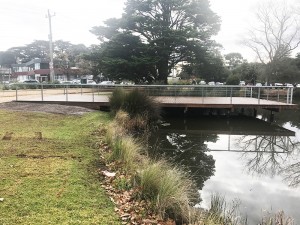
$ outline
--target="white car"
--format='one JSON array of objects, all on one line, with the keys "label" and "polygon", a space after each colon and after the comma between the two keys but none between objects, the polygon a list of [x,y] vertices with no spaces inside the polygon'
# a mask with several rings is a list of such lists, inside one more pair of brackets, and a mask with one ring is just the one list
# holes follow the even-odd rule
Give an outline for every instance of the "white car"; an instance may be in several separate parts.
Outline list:
[{"label": "white car", "polygon": [[215,84],[215,82],[213,81],[209,82],[208,81],[208,85],[214,86]]},{"label": "white car", "polygon": [[245,86],[246,85],[245,81],[240,81],[240,84],[238,85]]},{"label": "white car", "polygon": [[261,87],[262,85],[262,83],[256,83],[255,87],[256,86],[257,86]]},{"label": "white car", "polygon": [[112,81],[103,81],[98,84],[102,85],[114,85],[114,82]]},{"label": "white car", "polygon": [[79,79],[75,79],[71,81],[73,82],[71,83],[76,84],[81,84],[81,80]]},{"label": "white car", "polygon": [[278,86],[283,86],[283,84],[281,83],[276,83],[273,85]]},{"label": "white car", "polygon": [[87,84],[95,84],[97,83],[93,80],[87,80]]},{"label": "white car", "polygon": [[203,80],[202,79],[199,83],[199,85],[206,85],[206,82]]}]

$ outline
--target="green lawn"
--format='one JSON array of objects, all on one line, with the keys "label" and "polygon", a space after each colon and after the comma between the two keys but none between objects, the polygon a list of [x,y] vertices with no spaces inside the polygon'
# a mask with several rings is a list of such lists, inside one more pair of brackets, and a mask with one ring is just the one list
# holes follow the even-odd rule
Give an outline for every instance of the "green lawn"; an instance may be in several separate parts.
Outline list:
[{"label": "green lawn", "polygon": [[[94,133],[99,124],[108,122],[108,115],[100,112],[86,114],[82,116],[70,116],[54,114],[0,111],[0,198],[4,198],[4,201],[0,201],[0,224],[23,224],[105,224],[120,224],[118,217],[114,212],[114,207],[102,188],[99,179],[97,169],[99,155],[95,144],[97,139]],[[6,132],[13,132],[11,140],[1,140]],[[43,139],[37,139],[36,132],[41,132]]]}]

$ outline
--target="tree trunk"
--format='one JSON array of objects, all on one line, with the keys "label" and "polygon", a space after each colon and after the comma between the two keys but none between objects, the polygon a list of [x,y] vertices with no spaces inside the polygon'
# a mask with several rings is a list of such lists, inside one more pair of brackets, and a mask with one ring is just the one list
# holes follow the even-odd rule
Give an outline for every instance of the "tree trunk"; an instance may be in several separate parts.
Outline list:
[{"label": "tree trunk", "polygon": [[169,74],[168,59],[166,56],[164,59],[160,60],[158,67],[158,81],[160,81],[164,83],[162,84],[167,84],[167,78]]}]

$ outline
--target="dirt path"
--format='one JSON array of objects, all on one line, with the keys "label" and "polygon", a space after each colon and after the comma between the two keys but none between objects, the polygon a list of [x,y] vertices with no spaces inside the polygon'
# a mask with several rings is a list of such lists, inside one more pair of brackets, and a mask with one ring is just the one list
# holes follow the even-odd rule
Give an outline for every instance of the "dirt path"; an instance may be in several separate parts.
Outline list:
[{"label": "dirt path", "polygon": [[81,115],[88,112],[92,112],[96,110],[94,110],[82,107],[74,106],[70,106],[54,104],[48,104],[34,103],[14,102],[7,102],[3,103],[0,103],[0,109],[18,111],[42,112],[49,113],[76,115]]}]

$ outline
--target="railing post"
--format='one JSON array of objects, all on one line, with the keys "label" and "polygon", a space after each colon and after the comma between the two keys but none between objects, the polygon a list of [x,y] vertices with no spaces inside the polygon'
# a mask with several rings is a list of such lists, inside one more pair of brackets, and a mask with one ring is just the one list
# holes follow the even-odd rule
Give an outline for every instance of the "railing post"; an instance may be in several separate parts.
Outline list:
[{"label": "railing post", "polygon": [[43,92],[43,84],[41,84],[41,100],[44,101]]},{"label": "railing post", "polygon": [[258,87],[258,106],[260,103],[260,87]]},{"label": "railing post", "polygon": [[291,88],[291,95],[290,100],[290,104],[293,104],[293,88]]},{"label": "railing post", "polygon": [[268,88],[266,88],[267,92],[267,100],[269,100],[269,93]]},{"label": "railing post", "polygon": [[92,97],[94,103],[94,85],[92,85],[92,95],[93,99]]},{"label": "railing post", "polygon": [[83,94],[82,85],[81,83],[81,96]]},{"label": "railing post", "polygon": [[280,102],[280,100],[279,89],[277,87],[277,101]]},{"label": "railing post", "polygon": [[252,99],[253,96],[253,88],[251,86],[250,91],[250,95]]},{"label": "railing post", "polygon": [[200,87],[202,88],[202,104],[204,104],[204,87]]},{"label": "railing post", "polygon": [[230,99],[230,104],[232,104],[232,95],[233,91],[231,86]]},{"label": "railing post", "polygon": [[65,86],[66,94],[66,102],[68,102],[68,85]]},{"label": "railing post", "polygon": [[287,104],[289,104],[289,100],[290,88],[288,88],[287,91]]},{"label": "railing post", "polygon": [[16,85],[16,101],[18,101],[18,85]]}]

